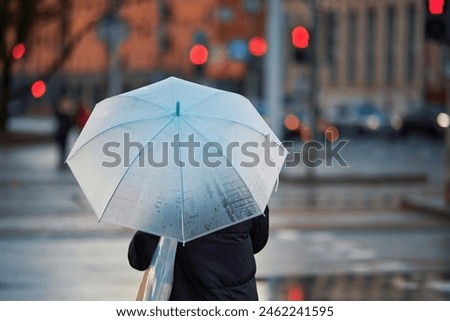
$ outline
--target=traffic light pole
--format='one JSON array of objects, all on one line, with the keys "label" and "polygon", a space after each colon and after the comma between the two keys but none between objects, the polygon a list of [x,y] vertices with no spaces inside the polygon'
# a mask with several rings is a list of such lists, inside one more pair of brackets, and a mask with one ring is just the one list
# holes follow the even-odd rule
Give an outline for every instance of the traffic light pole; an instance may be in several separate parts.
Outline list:
[{"label": "traffic light pole", "polygon": [[[446,130],[445,164],[444,171],[444,196],[446,205],[450,207],[450,126]],[[445,61],[446,91],[447,113],[450,116],[450,43],[444,46]]]},{"label": "traffic light pole", "polygon": [[[427,39],[431,39],[443,45],[444,55],[445,55],[444,68],[444,72],[446,92],[447,114],[450,114],[450,6],[449,1],[437,0],[428,0],[426,2],[425,35]],[[445,146],[444,183],[444,196],[445,204],[450,208],[450,127],[447,127],[445,137],[446,141]]]},{"label": "traffic light pole", "polygon": [[[318,17],[319,5],[318,0],[309,0],[309,4],[312,22],[310,29],[310,53],[309,57],[310,67],[310,77],[309,100],[309,112],[310,120],[311,140],[314,141],[318,140],[317,128],[318,98],[318,88],[317,84],[318,72],[318,31]],[[310,148],[304,157],[306,157],[305,164],[309,164],[309,160],[314,160],[318,158],[318,151],[314,148]],[[306,176],[311,183],[315,181],[314,168],[307,167]],[[315,206],[315,198],[313,194],[309,198],[310,206]]]},{"label": "traffic light pole", "polygon": [[273,131],[277,136],[281,137],[283,109],[282,101],[283,89],[283,82],[282,75],[284,58],[283,60],[282,49],[283,47],[281,33],[282,35],[282,7],[283,1],[277,0],[268,0],[267,21],[266,20],[268,49],[264,62],[264,93],[269,119],[269,124]]},{"label": "traffic light pole", "polygon": [[310,4],[312,19],[312,27],[310,31],[311,39],[311,53],[309,58],[311,66],[310,83],[310,94],[309,98],[310,100],[311,134],[312,140],[317,140],[317,124],[318,102],[318,85],[317,87],[318,67],[317,59],[318,51],[318,10],[318,0],[310,0]]}]

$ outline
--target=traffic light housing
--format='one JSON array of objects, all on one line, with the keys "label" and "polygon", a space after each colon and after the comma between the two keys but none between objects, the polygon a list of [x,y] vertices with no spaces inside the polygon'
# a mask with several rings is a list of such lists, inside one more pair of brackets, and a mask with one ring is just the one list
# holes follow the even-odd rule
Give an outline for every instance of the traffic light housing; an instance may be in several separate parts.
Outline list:
[{"label": "traffic light housing", "polygon": [[208,41],[206,32],[202,30],[197,30],[192,36],[192,42],[193,44],[189,52],[189,59],[193,67],[193,73],[196,78],[203,78],[205,73],[206,66],[208,62],[209,56]]},{"label": "traffic light housing", "polygon": [[291,41],[293,48],[293,58],[295,62],[299,64],[306,63],[308,60],[308,52],[310,36],[308,29],[302,26],[297,26],[292,29],[291,34]]},{"label": "traffic light housing", "polygon": [[450,44],[450,19],[449,0],[426,0],[426,9],[425,30],[425,34],[426,38],[445,44]]},{"label": "traffic light housing", "polygon": [[307,63],[309,58],[308,51],[309,50],[305,49],[294,48],[294,50],[293,57],[295,62],[299,64],[306,63]]},{"label": "traffic light housing", "polygon": [[194,68],[193,71],[195,76],[200,78],[204,76],[205,66],[208,60],[209,52],[208,48],[205,45],[201,44],[196,44],[190,49],[189,56],[190,61]]}]

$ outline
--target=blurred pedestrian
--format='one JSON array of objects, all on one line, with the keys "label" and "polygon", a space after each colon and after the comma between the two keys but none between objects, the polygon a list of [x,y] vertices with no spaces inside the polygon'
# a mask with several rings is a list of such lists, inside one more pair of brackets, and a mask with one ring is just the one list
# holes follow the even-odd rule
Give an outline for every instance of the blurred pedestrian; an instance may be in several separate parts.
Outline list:
[{"label": "blurred pedestrian", "polygon": [[67,151],[68,139],[69,133],[74,123],[75,117],[75,108],[73,103],[70,98],[65,96],[61,98],[58,102],[55,110],[55,114],[57,122],[57,126],[55,134],[55,139],[58,146],[59,152],[59,166],[61,169],[64,165],[65,159],[67,155]]},{"label": "blurred pedestrian", "polygon": [[[264,248],[268,240],[269,210],[267,206],[263,215],[223,229],[183,244],[178,244],[175,260],[172,292],[170,296],[171,301],[237,300],[241,301],[250,300],[258,300],[255,277],[256,267],[254,255]],[[133,237],[129,246],[128,257],[131,266],[136,269],[142,271],[146,270],[149,266],[159,240],[158,236],[138,231]]]},{"label": "blurred pedestrian", "polygon": [[85,99],[81,99],[79,103],[77,108],[76,121],[76,125],[79,130],[82,130],[84,127],[92,111],[92,107]]}]

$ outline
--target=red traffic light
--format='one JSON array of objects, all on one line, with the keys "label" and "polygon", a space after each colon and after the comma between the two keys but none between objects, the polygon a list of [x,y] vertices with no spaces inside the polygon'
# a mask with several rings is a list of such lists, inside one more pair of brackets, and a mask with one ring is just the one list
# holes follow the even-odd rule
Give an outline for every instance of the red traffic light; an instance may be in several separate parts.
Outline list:
[{"label": "red traffic light", "polygon": [[23,43],[19,43],[15,45],[12,50],[12,54],[13,58],[17,60],[23,57],[25,53],[26,49],[24,44]]},{"label": "red traffic light", "polygon": [[428,8],[430,13],[434,15],[438,15],[443,13],[444,8],[445,0],[428,0]]},{"label": "red traffic light", "polygon": [[263,56],[267,51],[267,44],[266,40],[262,37],[254,37],[249,40],[248,46],[249,52],[254,56],[258,56],[256,57]]},{"label": "red traffic light", "polygon": [[195,44],[191,49],[189,55],[190,60],[192,64],[197,65],[202,65],[206,63],[208,59],[208,50],[205,46],[200,44]]},{"label": "red traffic light", "polygon": [[46,90],[46,85],[44,81],[40,80],[38,80],[33,83],[31,87],[31,92],[33,96],[33,97],[38,98],[42,97],[45,94]]},{"label": "red traffic light", "polygon": [[304,301],[305,299],[304,291],[302,287],[299,285],[295,285],[291,287],[288,292],[288,301]]},{"label": "red traffic light", "polygon": [[292,43],[295,48],[303,49],[308,47],[309,43],[309,38],[310,36],[308,31],[305,27],[301,26],[297,26],[292,30],[291,35]]}]

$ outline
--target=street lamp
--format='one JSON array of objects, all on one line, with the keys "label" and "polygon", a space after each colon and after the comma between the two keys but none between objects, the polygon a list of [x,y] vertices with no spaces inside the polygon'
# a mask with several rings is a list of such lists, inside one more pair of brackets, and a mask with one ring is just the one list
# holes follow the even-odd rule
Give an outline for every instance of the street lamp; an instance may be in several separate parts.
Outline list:
[{"label": "street lamp", "polygon": [[104,18],[99,23],[97,30],[97,37],[106,43],[108,51],[109,60],[108,73],[108,96],[112,96],[121,93],[123,84],[122,77],[122,73],[120,65],[120,54],[118,49],[124,40],[128,37],[129,33],[128,27],[125,21],[118,16],[116,6],[114,9],[105,14]]}]

